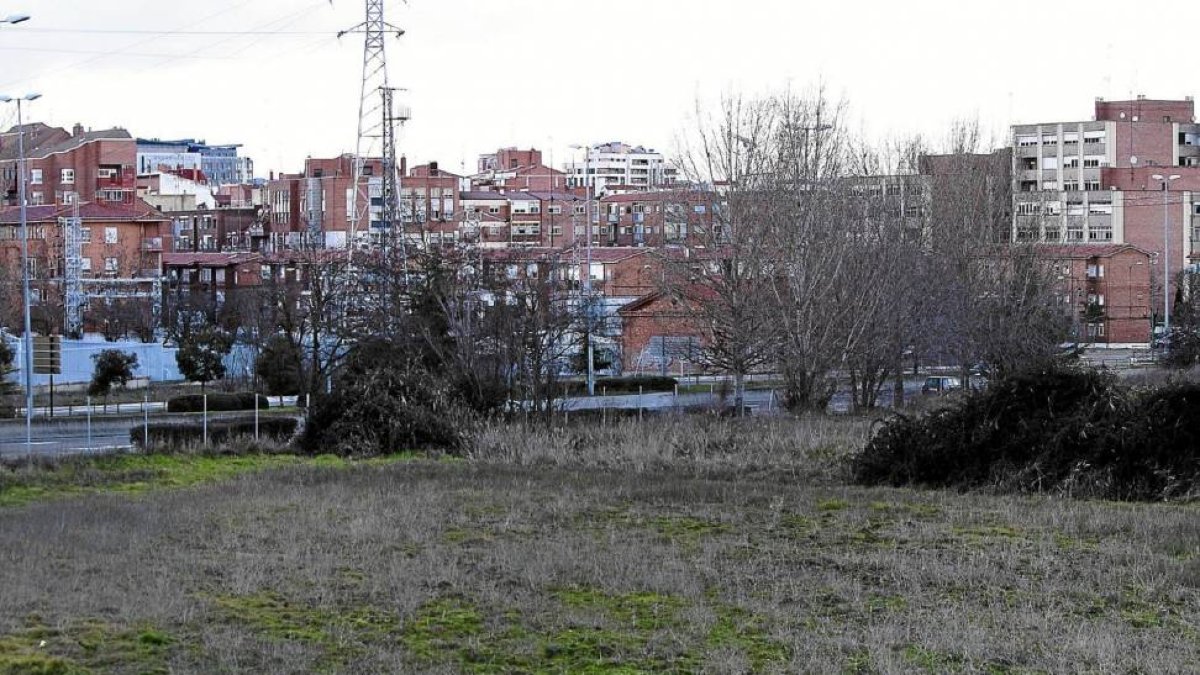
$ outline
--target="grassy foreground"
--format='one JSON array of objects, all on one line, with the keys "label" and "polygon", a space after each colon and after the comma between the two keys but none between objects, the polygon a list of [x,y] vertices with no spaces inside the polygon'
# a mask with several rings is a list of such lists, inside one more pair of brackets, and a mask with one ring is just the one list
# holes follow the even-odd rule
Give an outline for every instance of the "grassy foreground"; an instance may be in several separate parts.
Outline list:
[{"label": "grassy foreground", "polygon": [[[0,493],[0,620],[0,673],[153,672],[993,672],[1185,672],[1200,669],[1200,514],[1190,505],[1137,505],[851,487],[843,483],[840,459],[868,433],[862,421],[754,422],[657,422],[606,429],[544,432],[532,437],[501,429],[487,433],[468,462],[303,460],[289,457],[113,459],[121,470],[95,469],[93,485],[10,497],[14,489],[43,479],[8,475]],[[158,479],[126,481],[120,472],[145,470]],[[149,471],[140,462],[172,464]]]}]

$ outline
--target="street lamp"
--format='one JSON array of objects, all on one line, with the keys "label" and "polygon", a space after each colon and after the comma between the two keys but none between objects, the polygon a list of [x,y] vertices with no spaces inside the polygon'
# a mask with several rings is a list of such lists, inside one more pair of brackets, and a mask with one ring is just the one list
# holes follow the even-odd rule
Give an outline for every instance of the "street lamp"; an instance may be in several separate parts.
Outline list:
[{"label": "street lamp", "polygon": [[[570,148],[585,150],[585,157],[584,178],[587,191],[585,212],[586,230],[586,272],[582,281],[583,294],[586,298],[586,310],[587,314],[586,325],[586,346],[587,374],[586,383],[588,396],[594,396],[595,382],[593,337],[592,332],[592,300],[591,289],[592,253],[592,234],[591,213],[592,199],[596,194],[594,182],[596,178],[596,174],[588,174],[591,167],[591,146],[575,144]],[[600,210],[597,198],[596,211],[596,217],[598,223]]]},{"label": "street lamp", "polygon": [[0,103],[16,102],[17,108],[18,146],[18,190],[20,235],[22,243],[21,255],[22,267],[24,326],[23,347],[24,357],[24,373],[26,400],[26,451],[31,454],[32,450],[32,438],[31,434],[33,406],[32,371],[31,301],[30,290],[26,187],[27,175],[26,160],[24,154],[24,134],[21,102],[37,100],[41,95],[37,93],[29,93],[19,97],[0,95]]},{"label": "street lamp", "polygon": [[1177,174],[1166,176],[1162,174],[1152,174],[1152,179],[1161,181],[1163,193],[1163,242],[1164,246],[1163,253],[1164,317],[1163,339],[1169,341],[1170,321],[1170,286],[1169,277],[1170,273],[1169,262],[1169,200],[1168,190],[1169,182],[1179,179],[1181,176]]}]

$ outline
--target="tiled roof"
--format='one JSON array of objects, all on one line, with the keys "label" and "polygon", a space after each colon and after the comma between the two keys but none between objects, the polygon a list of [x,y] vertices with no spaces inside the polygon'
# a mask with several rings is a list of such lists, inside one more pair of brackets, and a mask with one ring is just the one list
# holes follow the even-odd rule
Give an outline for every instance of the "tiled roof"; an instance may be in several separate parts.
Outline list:
[{"label": "tiled roof", "polygon": [[[114,204],[91,202],[80,204],[78,210],[79,216],[85,221],[166,221],[170,219],[142,200],[136,199],[133,205]],[[54,221],[61,217],[70,217],[74,215],[74,205],[38,205],[27,207],[27,221],[32,222],[43,222]],[[12,224],[20,221],[20,208],[16,206],[0,208],[0,224]]]}]

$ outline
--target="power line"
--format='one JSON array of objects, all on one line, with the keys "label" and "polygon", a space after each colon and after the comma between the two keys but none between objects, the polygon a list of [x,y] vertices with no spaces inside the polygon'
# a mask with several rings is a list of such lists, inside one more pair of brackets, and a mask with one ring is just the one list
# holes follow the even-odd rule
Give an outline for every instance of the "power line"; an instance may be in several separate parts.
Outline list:
[{"label": "power line", "polygon": [[180,35],[185,36],[193,35],[200,36],[235,36],[308,35],[327,35],[329,31],[287,31],[265,30],[226,31],[210,30],[135,30],[101,29],[57,28],[29,28],[21,27],[21,33],[59,33],[92,34],[137,35],[172,36]]}]

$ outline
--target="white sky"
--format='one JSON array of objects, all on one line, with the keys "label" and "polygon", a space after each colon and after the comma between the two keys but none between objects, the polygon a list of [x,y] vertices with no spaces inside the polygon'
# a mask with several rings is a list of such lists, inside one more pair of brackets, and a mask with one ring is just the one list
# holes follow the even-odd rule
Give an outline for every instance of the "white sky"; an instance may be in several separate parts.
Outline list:
[{"label": "white sky", "polygon": [[[476,155],[504,146],[539,147],[561,166],[571,144],[623,140],[669,152],[699,100],[712,101],[725,92],[760,93],[786,87],[801,91],[822,80],[833,95],[847,98],[856,125],[873,138],[921,133],[940,140],[948,121],[977,116],[998,139],[1008,123],[1089,119],[1094,96],[1180,98],[1200,90],[1185,73],[1194,72],[1194,48],[1170,17],[1189,16],[1195,4],[1169,1],[1146,8],[1123,1],[944,0],[807,2],[803,0],[592,0],[389,0],[385,17],[408,32],[387,44],[391,84],[405,88],[414,115],[399,141],[411,164],[438,159],[446,170],[473,169]],[[141,137],[197,137],[216,143],[241,142],[262,177],[272,170],[297,171],[305,156],[331,156],[354,149],[362,59],[362,35],[334,36],[363,19],[363,0],[0,0],[0,15],[25,12],[34,18],[20,25],[0,27],[0,93],[41,92],[43,97],[28,108],[27,118],[69,128],[76,120],[91,128],[122,126]],[[283,31],[272,35],[163,35],[167,31]],[[0,123],[12,124],[13,111],[0,108]]]}]

